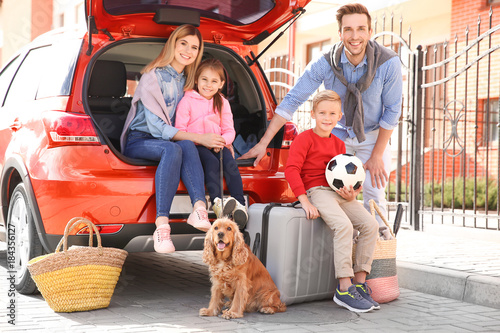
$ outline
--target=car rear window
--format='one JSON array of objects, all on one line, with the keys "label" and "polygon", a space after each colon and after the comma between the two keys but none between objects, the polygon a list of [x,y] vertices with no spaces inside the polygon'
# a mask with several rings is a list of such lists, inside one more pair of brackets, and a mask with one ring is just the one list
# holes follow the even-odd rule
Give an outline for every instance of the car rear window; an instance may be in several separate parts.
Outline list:
[{"label": "car rear window", "polygon": [[260,19],[274,8],[275,4],[275,0],[253,0],[249,1],[233,0],[199,0],[195,1],[177,0],[169,0],[164,4],[159,4],[157,0],[103,0],[104,7],[109,14],[114,15],[122,15],[140,13],[156,12],[157,9],[162,8],[192,9],[199,12],[201,16],[213,19],[219,21],[227,22],[234,25],[244,25],[252,23]]}]

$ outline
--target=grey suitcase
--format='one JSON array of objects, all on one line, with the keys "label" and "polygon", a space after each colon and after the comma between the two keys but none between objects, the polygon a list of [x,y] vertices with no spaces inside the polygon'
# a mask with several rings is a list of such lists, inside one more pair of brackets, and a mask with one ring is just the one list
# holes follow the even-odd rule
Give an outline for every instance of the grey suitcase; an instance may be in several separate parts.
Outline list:
[{"label": "grey suitcase", "polygon": [[298,202],[293,204],[254,204],[249,207],[249,219],[245,231],[247,242],[255,255],[262,261],[280,291],[282,301],[288,305],[296,303],[332,298],[337,284],[335,277],[333,259],[333,242],[331,229],[325,224],[321,218],[314,220],[308,220],[303,209],[297,206]]}]

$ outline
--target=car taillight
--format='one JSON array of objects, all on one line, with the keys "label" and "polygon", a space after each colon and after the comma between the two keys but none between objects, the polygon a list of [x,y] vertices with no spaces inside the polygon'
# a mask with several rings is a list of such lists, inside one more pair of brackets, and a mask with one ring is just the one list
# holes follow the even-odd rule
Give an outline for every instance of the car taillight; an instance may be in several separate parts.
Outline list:
[{"label": "car taillight", "polygon": [[284,126],[284,133],[282,143],[282,149],[288,149],[293,141],[298,135],[299,134],[296,125],[292,122],[286,122]]},{"label": "car taillight", "polygon": [[88,115],[70,114],[65,112],[53,111],[49,111],[44,114],[43,122],[48,135],[51,146],[55,146],[81,144],[99,144],[99,139],[92,125],[91,119]]}]

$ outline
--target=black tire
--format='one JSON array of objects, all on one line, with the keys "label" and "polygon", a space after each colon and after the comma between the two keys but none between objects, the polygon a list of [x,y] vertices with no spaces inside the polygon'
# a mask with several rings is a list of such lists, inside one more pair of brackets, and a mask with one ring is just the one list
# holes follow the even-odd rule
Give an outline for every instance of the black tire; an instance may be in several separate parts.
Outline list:
[{"label": "black tire", "polygon": [[[25,295],[37,293],[38,291],[35,283],[32,279],[27,266],[29,260],[43,254],[43,248],[37,234],[31,209],[24,184],[20,183],[15,188],[10,199],[7,220],[7,238],[9,242],[13,242],[14,248],[13,256],[7,256],[7,267],[11,270],[16,271],[16,280],[15,287],[18,292]],[[14,267],[10,266],[14,263]]]}]

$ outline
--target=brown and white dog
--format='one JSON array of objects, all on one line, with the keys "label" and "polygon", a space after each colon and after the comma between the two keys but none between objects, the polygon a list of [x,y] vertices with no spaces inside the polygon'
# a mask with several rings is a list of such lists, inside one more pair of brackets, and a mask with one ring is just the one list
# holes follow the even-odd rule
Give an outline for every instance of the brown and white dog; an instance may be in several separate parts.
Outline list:
[{"label": "brown and white dog", "polygon": [[[286,305],[280,301],[280,293],[267,270],[257,257],[252,253],[248,245],[244,243],[243,235],[239,230],[238,225],[228,218],[222,218],[215,221],[207,233],[204,244],[203,261],[208,264],[212,283],[211,292],[211,298],[208,308],[203,308],[198,312],[202,316],[218,316],[224,304],[228,308],[222,312],[222,317],[226,319],[243,317],[243,313],[258,311],[262,313],[272,314],[286,311]],[[230,300],[225,304],[225,297]]]}]

